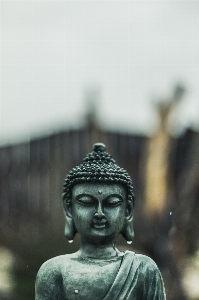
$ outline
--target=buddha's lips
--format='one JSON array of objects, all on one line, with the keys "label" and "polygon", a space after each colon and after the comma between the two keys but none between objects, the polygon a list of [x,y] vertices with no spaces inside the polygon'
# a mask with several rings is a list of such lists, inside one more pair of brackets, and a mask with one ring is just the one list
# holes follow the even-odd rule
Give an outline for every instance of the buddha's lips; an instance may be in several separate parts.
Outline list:
[{"label": "buddha's lips", "polygon": [[107,226],[104,224],[95,224],[94,222],[94,227],[98,229],[105,228]]},{"label": "buddha's lips", "polygon": [[105,220],[101,220],[103,221],[97,221],[93,222],[93,226],[96,228],[105,228],[106,226],[107,221]]}]

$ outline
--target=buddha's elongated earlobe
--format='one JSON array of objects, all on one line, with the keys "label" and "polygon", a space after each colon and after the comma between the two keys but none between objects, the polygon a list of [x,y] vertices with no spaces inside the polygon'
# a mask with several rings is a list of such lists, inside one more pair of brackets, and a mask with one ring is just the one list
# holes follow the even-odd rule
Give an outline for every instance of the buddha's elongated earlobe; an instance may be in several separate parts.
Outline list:
[{"label": "buddha's elongated earlobe", "polygon": [[75,223],[74,225],[73,217],[71,211],[71,204],[70,202],[66,202],[65,195],[64,193],[62,196],[63,204],[66,220],[65,230],[64,232],[65,236],[71,244],[75,236],[76,232]]},{"label": "buddha's elongated earlobe", "polygon": [[125,223],[123,229],[121,233],[129,245],[130,244],[131,244],[134,237],[133,222],[133,215],[134,201],[134,197],[133,199],[127,202],[127,214],[125,218]]},{"label": "buddha's elongated earlobe", "polygon": [[126,217],[125,224],[123,231],[121,233],[129,245],[132,242],[134,235],[133,225],[132,218],[128,219]]},{"label": "buddha's elongated earlobe", "polygon": [[67,217],[66,215],[66,221],[65,230],[64,232],[65,236],[69,242],[70,243],[72,242],[75,236],[76,232],[74,222],[73,223],[73,218]]}]

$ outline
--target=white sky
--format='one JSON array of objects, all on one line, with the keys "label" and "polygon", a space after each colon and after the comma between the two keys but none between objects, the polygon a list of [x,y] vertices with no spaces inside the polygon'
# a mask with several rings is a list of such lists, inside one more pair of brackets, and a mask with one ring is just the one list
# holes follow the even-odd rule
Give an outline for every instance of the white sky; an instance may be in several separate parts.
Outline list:
[{"label": "white sky", "polygon": [[85,105],[84,93],[85,89],[94,86],[100,89],[100,99],[98,105],[99,118],[104,126],[148,133],[152,131],[156,122],[153,101],[170,96],[176,83],[181,82],[185,84],[187,91],[181,104],[175,114],[177,126],[199,125],[199,1],[188,0],[184,1],[141,1],[103,1],[99,0],[81,1],[59,1],[1,1],[1,86],[0,119],[0,141],[4,142],[34,134],[38,134],[58,128],[77,125],[82,122],[85,111]]}]

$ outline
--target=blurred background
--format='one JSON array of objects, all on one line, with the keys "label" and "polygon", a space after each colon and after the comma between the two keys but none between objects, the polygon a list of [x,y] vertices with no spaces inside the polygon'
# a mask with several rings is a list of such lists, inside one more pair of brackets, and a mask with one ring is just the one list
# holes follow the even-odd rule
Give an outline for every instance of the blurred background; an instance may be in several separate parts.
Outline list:
[{"label": "blurred background", "polygon": [[[133,244],[128,249],[148,255],[155,260],[160,269],[164,279],[168,300],[199,300],[199,294],[199,140],[199,34],[199,2],[195,1],[83,1],[1,1],[1,85],[0,118],[0,296],[1,300],[33,300],[36,273],[43,262],[54,256],[78,250],[79,236],[71,246],[64,237],[64,217],[61,200],[62,188],[65,176],[69,170],[80,163],[95,142],[103,142],[118,164],[129,172],[133,180],[136,198],[134,223],[135,235]],[[117,246],[122,250],[128,248],[122,237],[118,237]]]}]

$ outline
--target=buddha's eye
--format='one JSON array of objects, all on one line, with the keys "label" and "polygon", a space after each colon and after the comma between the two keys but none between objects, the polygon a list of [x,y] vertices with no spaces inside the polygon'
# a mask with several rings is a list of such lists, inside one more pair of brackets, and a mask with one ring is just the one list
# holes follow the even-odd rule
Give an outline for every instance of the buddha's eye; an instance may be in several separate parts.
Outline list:
[{"label": "buddha's eye", "polygon": [[121,204],[123,200],[119,197],[117,196],[112,196],[107,199],[106,200],[105,205],[109,207],[112,207],[117,206]]},{"label": "buddha's eye", "polygon": [[93,198],[89,196],[82,196],[77,199],[77,200],[80,204],[85,205],[91,205],[95,204],[95,202]]}]

